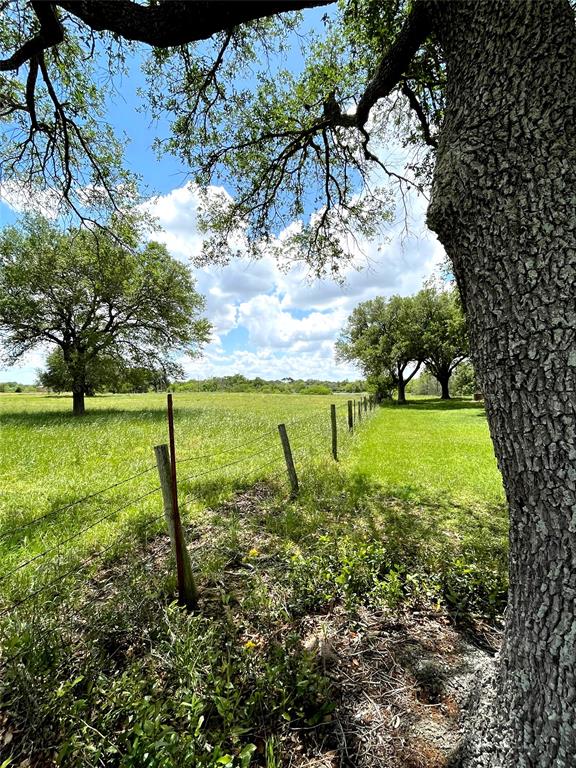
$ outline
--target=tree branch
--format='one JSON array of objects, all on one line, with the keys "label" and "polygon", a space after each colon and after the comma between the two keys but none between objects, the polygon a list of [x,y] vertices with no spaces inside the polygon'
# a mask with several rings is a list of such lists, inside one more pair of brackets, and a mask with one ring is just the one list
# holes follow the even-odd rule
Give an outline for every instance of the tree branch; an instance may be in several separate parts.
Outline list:
[{"label": "tree branch", "polygon": [[72,0],[58,0],[57,5],[79,18],[95,30],[106,30],[119,35],[125,39],[137,41],[161,48],[176,46],[210,37],[217,32],[260,18],[272,16],[280,13],[330,4],[335,0],[269,0],[265,3],[254,0],[224,0],[220,2],[211,2],[204,0],[189,2],[178,0],[151,5],[141,5],[129,0],[84,0],[80,2]]},{"label": "tree branch", "polygon": [[424,139],[427,144],[435,148],[437,147],[437,140],[431,135],[429,122],[419,101],[414,91],[410,87],[405,79],[402,82],[401,91],[408,99],[411,108],[417,116],[421,126]]},{"label": "tree branch", "polygon": [[379,100],[386,97],[398,83],[409,65],[418,49],[428,36],[431,30],[429,11],[424,0],[416,0],[398,36],[386,54],[380,62],[376,71],[364,92],[358,104],[353,124],[359,127],[364,127],[368,119],[371,108]]},{"label": "tree branch", "polygon": [[50,2],[31,2],[32,7],[40,23],[40,31],[35,37],[27,41],[8,59],[0,60],[0,71],[6,71],[15,70],[25,62],[37,56],[48,48],[61,43],[64,38],[64,32],[56,14],[54,4]]}]

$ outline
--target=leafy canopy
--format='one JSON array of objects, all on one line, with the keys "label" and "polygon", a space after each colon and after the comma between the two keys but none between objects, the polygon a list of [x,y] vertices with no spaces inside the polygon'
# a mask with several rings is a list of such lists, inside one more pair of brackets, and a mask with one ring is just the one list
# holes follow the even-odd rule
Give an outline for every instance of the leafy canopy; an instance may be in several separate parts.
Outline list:
[{"label": "leafy canopy", "polygon": [[448,380],[453,370],[468,356],[468,341],[465,320],[456,289],[442,290],[430,284],[413,296],[406,297],[394,296],[388,299],[380,297],[360,303],[353,311],[346,323],[336,344],[337,355],[342,361],[358,363],[366,376],[382,390],[409,381],[423,362],[435,377]]},{"label": "leafy canopy", "polygon": [[398,378],[412,362],[421,363],[423,358],[421,315],[418,313],[414,297],[393,296],[388,299],[380,297],[360,303],[353,311],[346,323],[336,344],[337,355],[340,360],[359,364],[367,377],[375,377],[388,376],[394,385],[398,382]]},{"label": "leafy canopy", "polygon": [[[169,255],[164,245],[154,242],[139,245],[136,225],[129,226],[126,219],[119,225],[113,221],[107,225],[111,233],[83,228],[64,231],[41,217],[26,217],[20,226],[7,228],[0,233],[0,333],[4,346],[5,363],[11,364],[36,347],[47,344],[60,348],[74,370],[85,372],[87,363],[101,357],[115,358],[126,364],[151,368],[174,369],[173,354],[180,351],[194,356],[209,336],[210,324],[200,316],[205,302],[196,290],[189,269]],[[118,244],[120,240],[133,244],[130,248]]]},{"label": "leafy canopy", "polygon": [[[168,385],[167,372],[131,366],[116,357],[100,355],[87,362],[85,372],[85,394],[93,395],[99,392],[119,392],[123,393],[136,392],[147,392],[151,390],[164,390]],[[72,391],[75,383],[69,365],[65,359],[61,348],[57,347],[47,356],[45,369],[38,371],[38,384],[43,387],[56,392],[67,392]]]},{"label": "leafy canopy", "polygon": [[[0,92],[0,114],[6,128],[0,149],[5,181],[48,189],[82,216],[90,216],[94,204],[123,209],[125,200],[135,198],[135,184],[123,167],[121,143],[103,120],[103,84],[109,88],[132,56],[141,61],[149,83],[142,96],[144,109],[171,122],[170,136],[157,142],[158,152],[170,151],[181,159],[199,185],[226,182],[234,197],[222,194],[207,200],[204,220],[210,232],[202,258],[222,262],[241,248],[258,253],[276,247],[295,258],[306,258],[318,271],[337,270],[342,259],[356,251],[358,234],[375,239],[391,216],[392,198],[386,179],[423,188],[427,183],[436,130],[442,115],[444,72],[439,47],[429,38],[429,21],[420,2],[357,0],[332,5],[312,32],[295,9],[326,4],[326,0],[290,0],[286,2],[196,4],[177,2],[142,5],[128,2],[102,3],[36,3],[17,0],[9,5],[0,23]],[[382,144],[390,141],[417,149],[404,177],[391,170],[378,158]],[[287,46],[296,47],[300,34],[304,51],[299,68],[290,72],[284,64]],[[295,221],[279,244],[273,237]]]}]

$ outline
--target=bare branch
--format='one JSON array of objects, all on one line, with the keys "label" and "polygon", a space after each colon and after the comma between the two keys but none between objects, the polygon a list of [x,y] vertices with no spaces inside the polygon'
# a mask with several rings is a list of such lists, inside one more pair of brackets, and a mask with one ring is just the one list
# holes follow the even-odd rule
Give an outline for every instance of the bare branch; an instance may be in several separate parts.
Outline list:
[{"label": "bare branch", "polygon": [[95,30],[108,30],[128,40],[139,41],[160,48],[182,45],[194,41],[208,38],[218,32],[253,20],[291,11],[330,4],[335,0],[272,0],[267,2],[226,0],[217,2],[175,0],[152,5],[143,5],[127,0],[86,0],[79,2],[72,0],[58,0],[58,5],[79,18]]}]

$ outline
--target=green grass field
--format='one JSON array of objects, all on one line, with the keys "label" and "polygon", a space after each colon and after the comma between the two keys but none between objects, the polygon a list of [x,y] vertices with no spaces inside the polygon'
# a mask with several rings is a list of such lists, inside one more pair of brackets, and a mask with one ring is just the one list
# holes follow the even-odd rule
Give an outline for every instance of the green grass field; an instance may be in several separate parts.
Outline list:
[{"label": "green grass field", "polygon": [[[346,398],[337,399],[341,461],[334,463],[330,451],[329,396],[186,394],[174,395],[179,481],[187,538],[201,592],[199,614],[190,616],[174,607],[175,579],[157,491],[134,502],[157,486],[152,446],[167,441],[164,395],[104,396],[88,401],[89,413],[79,420],[71,415],[69,398],[23,395],[0,395],[1,455],[0,578],[3,676],[0,685],[0,717],[18,738],[0,736],[0,763],[42,765],[168,768],[181,765],[240,768],[252,765],[280,766],[289,740],[330,718],[335,694],[316,662],[302,647],[302,628],[314,617],[345,613],[352,628],[363,609],[391,616],[423,605],[458,624],[499,619],[506,596],[506,516],[503,493],[481,404],[419,399],[404,407],[384,405],[364,419],[352,436],[346,430]],[[300,495],[290,500],[276,425],[287,423],[301,485]],[[59,512],[77,499],[140,472],[132,481]],[[9,611],[11,604],[44,587],[38,596]]]},{"label": "green grass field", "polygon": [[[59,570],[63,561],[86,555],[125,537],[163,512],[160,493],[138,499],[159,485],[152,446],[168,442],[165,395],[102,396],[87,400],[89,411],[82,419],[71,416],[69,397],[34,395],[0,395],[0,419],[3,449],[0,459],[0,482],[4,491],[0,503],[0,577],[24,561],[52,548],[53,556],[18,572],[14,579],[0,583],[0,593],[15,593],[53,576],[49,564],[56,559]],[[324,397],[268,396],[201,394],[180,394],[175,396],[175,423],[177,455],[182,462],[178,477],[184,513],[192,513],[261,477],[275,473],[281,468],[282,455],[276,427],[279,422],[296,423],[291,429],[295,451],[300,452],[307,434],[326,440],[330,404]],[[140,473],[138,477],[76,506],[73,502]],[[108,519],[95,525],[102,516]]]}]

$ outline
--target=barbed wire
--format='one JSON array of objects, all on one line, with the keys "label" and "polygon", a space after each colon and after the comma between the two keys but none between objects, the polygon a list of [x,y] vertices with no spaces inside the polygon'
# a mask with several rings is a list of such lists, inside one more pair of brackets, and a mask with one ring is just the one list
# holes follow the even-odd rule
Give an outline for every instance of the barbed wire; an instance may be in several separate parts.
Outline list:
[{"label": "barbed wire", "polygon": [[[187,463],[193,461],[215,458],[221,455],[232,452],[241,448],[261,442],[266,439],[270,439],[277,434],[276,429],[268,429],[257,437],[250,440],[235,444],[227,448],[219,449],[212,453],[190,455],[177,459],[177,463]],[[286,427],[293,427],[301,423],[326,417],[325,411],[318,412],[295,419],[283,422]],[[347,409],[347,401],[336,404],[337,410]]]},{"label": "barbed wire", "polygon": [[240,443],[234,445],[228,448],[219,450],[211,454],[196,455],[186,456],[181,459],[177,459],[177,463],[185,463],[193,461],[214,458],[224,454],[229,453],[244,447],[261,442],[266,439],[270,438],[276,434],[276,429],[270,429],[260,435],[256,438]]},{"label": "barbed wire", "polygon": [[[326,420],[326,412],[318,412],[312,416],[308,415],[285,422],[286,427],[291,429],[305,422],[308,427],[291,434],[291,442],[299,459],[313,457],[325,452],[329,454],[329,444],[320,446],[315,450],[310,446],[303,447],[299,444],[302,440],[320,436],[328,438],[330,431],[330,422],[318,423],[320,419]],[[107,513],[78,531],[18,565],[7,573],[0,576],[0,583],[4,582],[22,569],[56,551],[135,503],[161,490],[159,486],[128,501],[124,504]],[[55,516],[79,504],[92,499],[141,476],[153,470],[156,466],[150,466],[140,472],[38,517],[10,530],[0,533],[0,541],[44,520]],[[253,459],[271,451],[272,445],[243,456],[237,459],[182,478],[178,482],[189,482],[211,474],[220,473],[231,467],[249,463]],[[30,599],[40,594],[114,547],[114,543],[84,563],[65,572],[0,612],[0,617]],[[196,455],[180,459],[178,463],[184,463],[196,460],[214,458],[269,439],[276,432],[273,428],[253,439],[239,443],[212,454]],[[257,473],[283,460],[283,456],[279,455],[269,461],[249,469],[250,474]],[[348,400],[336,404],[336,411],[348,411]],[[372,409],[365,409],[363,420],[367,419]],[[277,477],[285,471],[282,467],[273,477]],[[193,495],[192,491],[184,499],[185,504]],[[363,400],[359,399],[357,407],[363,408]],[[355,419],[354,430],[362,423]],[[346,430],[345,435],[350,436],[350,432]]]},{"label": "barbed wire", "polygon": [[243,456],[233,461],[218,465],[210,468],[202,472],[193,474],[183,478],[179,479],[179,482],[188,482],[226,468],[232,466],[246,462],[250,459],[269,452],[271,447],[266,448]]},{"label": "barbed wire", "polygon": [[[59,584],[65,578],[72,573],[81,571],[85,567],[91,564],[112,549],[117,542],[113,542],[112,544],[82,563],[77,567],[60,576],[58,579],[53,580],[52,584]],[[44,588],[37,590],[11,606],[9,610],[4,610],[0,615],[4,615],[11,612],[15,608],[31,599],[50,587],[47,584]],[[53,593],[53,597],[66,596],[67,598],[72,594],[85,586],[85,582],[79,581],[76,585],[66,590]],[[145,531],[153,525],[164,519],[164,513],[145,522],[138,533]],[[19,651],[0,661],[0,670],[4,669],[7,665],[13,661],[21,655]],[[83,608],[97,601],[95,597],[86,600],[79,606],[74,606],[74,610],[78,614]],[[39,637],[39,641],[48,636],[53,630],[52,626]],[[130,582],[133,583],[136,577]]]},{"label": "barbed wire", "polygon": [[[117,546],[118,542],[116,539],[112,543],[79,564],[72,567],[52,580],[29,593],[24,597],[14,602],[10,605],[0,610],[0,617],[12,612],[16,608],[49,589],[59,583],[70,575],[79,572],[84,568],[91,564]],[[163,513],[149,522],[150,526],[164,517]]]},{"label": "barbed wire", "polygon": [[55,516],[79,504],[92,499],[148,473],[157,468],[155,464],[131,476],[85,496],[75,500],[65,505],[24,523],[7,531],[0,532],[0,541],[1,541],[25,529],[42,521]]},{"label": "barbed wire", "polygon": [[130,506],[160,490],[162,486],[158,486],[137,497],[131,499],[121,506],[104,515],[97,520],[66,538],[58,542],[54,545],[21,563],[10,571],[0,576],[0,583],[2,583],[19,571],[34,562],[57,550],[95,527],[104,521],[109,519]]},{"label": "barbed wire", "polygon": [[[185,480],[191,480],[196,479],[239,464],[244,463],[245,458],[243,458],[205,471],[189,477]],[[265,467],[283,460],[284,456],[278,456],[270,461],[255,467],[251,468],[251,472],[259,471]],[[183,503],[185,504],[193,497],[194,493],[193,490],[184,496]],[[260,455],[266,451],[264,451],[251,455],[254,456]]]}]

